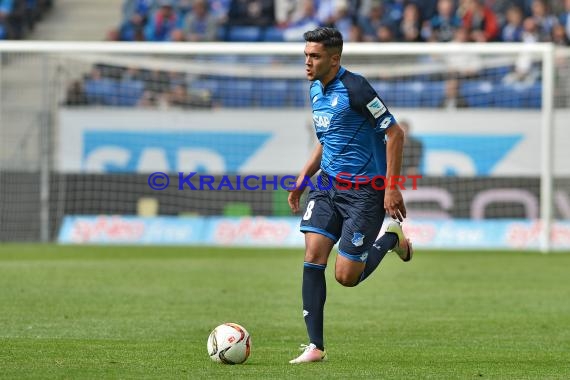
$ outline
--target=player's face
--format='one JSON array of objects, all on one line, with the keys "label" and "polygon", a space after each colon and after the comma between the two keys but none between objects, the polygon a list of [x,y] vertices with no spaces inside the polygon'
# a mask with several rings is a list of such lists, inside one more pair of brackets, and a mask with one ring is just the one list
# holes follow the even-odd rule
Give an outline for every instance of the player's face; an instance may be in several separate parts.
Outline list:
[{"label": "player's face", "polygon": [[319,80],[325,84],[329,82],[336,74],[336,70],[339,64],[340,58],[339,54],[333,53],[325,48],[322,43],[311,42],[307,42],[304,50],[305,58],[305,70],[307,79],[311,81]]}]

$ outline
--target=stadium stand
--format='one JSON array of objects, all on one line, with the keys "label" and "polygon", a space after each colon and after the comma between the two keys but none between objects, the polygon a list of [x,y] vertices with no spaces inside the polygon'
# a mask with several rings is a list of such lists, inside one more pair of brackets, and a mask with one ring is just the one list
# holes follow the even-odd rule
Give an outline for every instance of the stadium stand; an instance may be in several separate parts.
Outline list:
[{"label": "stadium stand", "polygon": [[[561,45],[570,45],[570,1],[524,0],[501,1],[491,0],[431,0],[427,1],[375,0],[350,1],[306,0],[283,2],[272,0],[124,0],[122,10],[122,20],[119,26],[109,32],[107,39],[123,41],[196,41],[259,42],[302,41],[302,31],[321,25],[331,25],[343,30],[346,40],[353,42],[489,42],[498,43],[502,41],[525,43],[552,41]],[[300,107],[305,105],[306,89],[300,81],[267,78],[257,84],[253,78],[232,79],[218,76],[187,77],[181,72],[175,75],[183,79],[184,87],[168,81],[167,72],[155,73],[164,78],[163,87],[158,92],[148,86],[149,77],[144,75],[127,82],[108,74],[108,67],[96,79],[88,76],[83,80],[70,86],[67,104],[127,106],[152,106],[170,102],[173,93],[185,89],[189,100],[183,103],[188,107],[220,106],[225,107]],[[535,71],[531,61],[522,65],[497,65],[466,74],[458,73],[441,77],[414,75],[405,78],[375,79],[376,87],[391,105],[397,107],[431,107],[445,103],[450,80],[457,85],[462,104],[468,107],[509,107],[540,108],[540,77],[532,75]],[[111,71],[127,72],[127,67],[116,66]],[[259,89],[263,89],[264,97],[259,97]],[[141,67],[142,74],[149,71]]]},{"label": "stadium stand", "polygon": [[10,40],[26,38],[34,29],[37,22],[41,20],[45,13],[51,9],[55,0],[0,0],[0,40]]}]

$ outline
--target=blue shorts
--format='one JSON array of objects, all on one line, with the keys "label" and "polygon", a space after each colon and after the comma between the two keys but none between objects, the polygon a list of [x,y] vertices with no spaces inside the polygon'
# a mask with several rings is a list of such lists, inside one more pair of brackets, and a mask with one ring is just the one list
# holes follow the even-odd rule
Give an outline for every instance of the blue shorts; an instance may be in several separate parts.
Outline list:
[{"label": "blue shorts", "polygon": [[361,262],[366,262],[369,249],[375,241],[380,231],[385,216],[384,201],[384,191],[374,189],[370,184],[360,185],[358,189],[346,189],[346,183],[339,183],[336,179],[321,173],[317,186],[309,191],[307,206],[303,215],[300,228],[301,232],[312,232],[321,234],[328,237],[335,242],[339,241],[338,253],[351,260]]}]

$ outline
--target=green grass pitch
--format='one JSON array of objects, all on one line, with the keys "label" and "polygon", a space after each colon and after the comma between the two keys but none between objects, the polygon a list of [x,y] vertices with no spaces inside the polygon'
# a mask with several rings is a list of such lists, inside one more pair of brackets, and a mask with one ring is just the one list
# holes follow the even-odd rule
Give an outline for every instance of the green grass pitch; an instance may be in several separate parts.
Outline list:
[{"label": "green grass pitch", "polygon": [[[302,250],[222,249],[187,247],[95,247],[0,244],[0,378],[93,379],[168,379],[240,378],[249,379],[380,379],[569,379],[570,371],[570,254],[543,254],[525,252],[452,252],[418,251],[411,263],[402,263],[394,254],[388,255],[376,273],[357,288],[344,288],[333,280],[334,256],[327,270],[328,297],[325,312],[325,341],[329,355],[328,362],[294,366],[287,362],[298,354],[298,344],[307,343],[301,309]],[[242,323],[252,335],[252,355],[244,365],[228,366],[211,362],[206,353],[206,341],[210,330],[222,322]]]}]

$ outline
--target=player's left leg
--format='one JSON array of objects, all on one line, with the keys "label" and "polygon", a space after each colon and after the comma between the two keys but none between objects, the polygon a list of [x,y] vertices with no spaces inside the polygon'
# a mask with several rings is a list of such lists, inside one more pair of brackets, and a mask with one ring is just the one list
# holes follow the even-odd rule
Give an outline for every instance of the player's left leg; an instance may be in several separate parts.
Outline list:
[{"label": "player's left leg", "polygon": [[335,268],[335,277],[337,281],[342,285],[347,287],[351,287],[355,286],[360,282],[360,278],[363,271],[365,267],[365,262],[361,261],[357,258],[350,258],[344,255],[340,254],[336,257]]},{"label": "player's left leg", "polygon": [[335,200],[340,213],[343,218],[343,223],[337,258],[335,266],[335,273],[337,281],[344,286],[354,286],[362,281],[362,276],[371,261],[376,268],[386,253],[372,248],[382,224],[384,216],[382,197],[383,193],[377,191],[370,186],[357,189],[339,191]]}]

